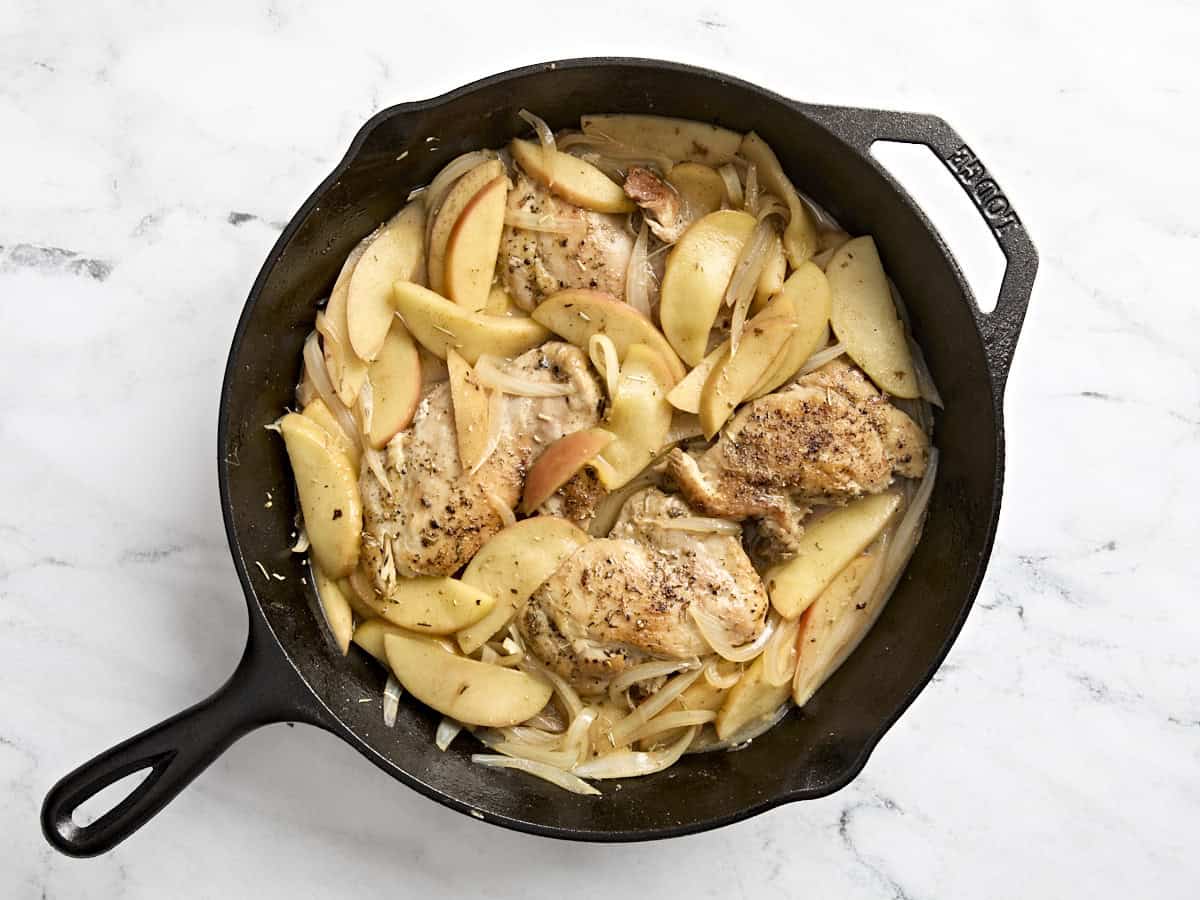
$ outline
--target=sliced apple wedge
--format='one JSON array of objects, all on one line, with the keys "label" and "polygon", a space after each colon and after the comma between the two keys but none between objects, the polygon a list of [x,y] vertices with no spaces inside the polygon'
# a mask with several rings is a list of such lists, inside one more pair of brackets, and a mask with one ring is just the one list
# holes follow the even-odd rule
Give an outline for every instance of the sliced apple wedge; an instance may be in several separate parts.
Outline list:
[{"label": "sliced apple wedge", "polygon": [[831,511],[806,528],[799,540],[795,557],[768,570],[764,579],[773,606],[785,619],[792,619],[801,614],[826,589],[836,576],[880,534],[900,507],[901,499],[897,493],[888,492],[863,497]]},{"label": "sliced apple wedge", "polygon": [[[381,618],[376,617],[365,620],[358,625],[353,634],[352,641],[385,666],[388,664],[384,646],[384,639],[388,634],[411,635],[412,633]],[[451,640],[445,637],[436,636],[427,639],[448,655],[457,655],[457,649]]]},{"label": "sliced apple wedge", "polygon": [[335,390],[344,404],[351,408],[356,401],[367,373],[366,363],[355,355],[349,339],[347,320],[347,301],[350,283],[355,267],[375,235],[371,234],[353,248],[346,259],[332,289],[325,311],[325,320],[335,339],[322,338],[322,348],[327,370]]},{"label": "sliced apple wedge", "polygon": [[453,578],[438,576],[420,576],[397,579],[394,589],[386,598],[363,599],[368,605],[375,606],[380,617],[393,624],[417,633],[436,635],[452,634],[477,622],[489,613],[497,602],[492,594]]},{"label": "sliced apple wedge", "polygon": [[681,358],[690,366],[696,366],[705,356],[710,331],[719,310],[741,249],[755,227],[755,218],[744,211],[722,210],[707,215],[692,225],[670,251],[661,285],[660,317],[664,335]]},{"label": "sliced apple wedge", "polygon": [[473,365],[483,353],[512,358],[539,345],[549,337],[550,332],[534,319],[511,316],[495,316],[471,311],[418,284],[401,281],[393,286],[393,300],[396,310],[411,333],[429,352],[445,360],[449,349],[454,349]]},{"label": "sliced apple wedge", "polygon": [[399,432],[411,423],[421,397],[422,381],[420,356],[416,343],[403,324],[393,315],[393,323],[375,360],[369,365],[369,377],[372,388],[373,407],[369,440],[372,447],[380,450]]},{"label": "sliced apple wedge", "polygon": [[457,635],[458,645],[464,653],[472,654],[508,624],[518,609],[541,584],[577,549],[590,539],[589,535],[565,519],[547,516],[537,516],[519,522],[497,533],[475,554],[462,576],[463,582],[490,592],[497,598],[497,604],[486,617]]},{"label": "sliced apple wedge", "polygon": [[784,353],[751,391],[747,399],[753,399],[771,392],[783,384],[795,374],[809,357],[828,342],[831,307],[831,292],[825,274],[809,260],[797,268],[784,284],[783,292],[771,304],[787,301],[793,305],[796,327]]},{"label": "sliced apple wedge", "polygon": [[346,310],[348,337],[354,352],[359,358],[368,362],[374,360],[380,351],[391,326],[394,314],[391,298],[392,284],[398,280],[421,280],[424,255],[425,214],[423,205],[419,200],[409,204],[385,224],[368,246],[355,267],[349,284]]},{"label": "sliced apple wedge", "polygon": [[784,252],[781,238],[776,235],[768,252],[768,258],[761,273],[753,301],[750,308],[751,314],[756,314],[776,295],[782,291],[787,271],[787,260]]},{"label": "sliced apple wedge", "polygon": [[507,176],[501,175],[484,186],[466,206],[451,231],[445,249],[444,282],[447,298],[473,311],[483,311],[486,305],[494,274],[504,223],[505,204],[509,185]]},{"label": "sliced apple wedge", "polygon": [[460,463],[464,471],[473,473],[487,449],[489,416],[489,398],[487,390],[482,386],[470,364],[452,348],[447,355],[450,389]]},{"label": "sliced apple wedge", "polygon": [[660,354],[645,344],[634,344],[627,352],[621,368],[617,391],[612,403],[605,429],[613,434],[614,438],[595,459],[592,465],[601,484],[609,491],[622,487],[639,474],[665,447],[671,427],[673,408],[666,398],[675,381]]},{"label": "sliced apple wedge", "polygon": [[623,213],[633,211],[636,207],[621,187],[595,166],[575,156],[558,151],[544,152],[540,144],[515,138],[510,144],[510,151],[514,160],[528,175],[571,204],[600,213]]},{"label": "sliced apple wedge", "polygon": [[313,420],[325,430],[338,448],[346,454],[354,471],[358,473],[361,457],[361,449],[347,439],[336,419],[322,400],[318,397],[302,409],[302,415]]},{"label": "sliced apple wedge", "polygon": [[725,192],[724,182],[716,170],[707,165],[693,162],[681,162],[672,167],[667,175],[668,182],[675,187],[683,201],[689,218],[694,221],[721,208]]},{"label": "sliced apple wedge", "polygon": [[592,334],[605,334],[612,339],[620,359],[624,360],[630,347],[636,344],[645,344],[660,355],[672,376],[672,383],[683,378],[687,371],[667,340],[648,317],[632,307],[603,292],[583,289],[559,291],[545,300],[533,311],[532,319],[581,349],[587,350]]},{"label": "sliced apple wedge", "polygon": [[737,352],[731,355],[729,346],[711,371],[701,393],[699,414],[701,426],[707,439],[712,439],[750,392],[777,360],[796,329],[796,323],[792,315],[763,318],[769,308],[746,324]]},{"label": "sliced apple wedge", "polygon": [[484,186],[498,178],[505,177],[504,164],[495,158],[483,162],[471,169],[454,183],[445,196],[434,216],[429,232],[427,267],[429,285],[436,292],[445,293],[445,254],[450,237],[463,212]]},{"label": "sliced apple wedge", "polygon": [[447,654],[430,639],[397,633],[384,635],[384,646],[389,666],[405,690],[430,707],[465,724],[489,727],[505,727],[518,724],[537,714],[549,701],[552,691],[549,683],[521,671]]},{"label": "sliced apple wedge", "polygon": [[739,133],[714,125],[693,120],[652,115],[622,114],[589,114],[581,117],[581,127],[584,133],[651,150],[674,159],[719,166],[731,162],[738,153],[742,138]]},{"label": "sliced apple wedge", "polygon": [[362,523],[362,512],[356,473],[347,456],[327,431],[311,419],[297,413],[288,413],[280,419],[279,424],[291,464],[314,560],[331,578],[339,578],[349,573],[358,562]]},{"label": "sliced apple wedge", "polygon": [[920,392],[903,323],[899,320],[875,242],[869,235],[847,241],[835,252],[828,265],[826,272],[832,295],[831,323],[834,331],[849,355],[881,389],[894,396],[910,399],[918,397]]},{"label": "sliced apple wedge", "polygon": [[787,699],[791,691],[790,682],[780,686],[772,686],[765,676],[765,658],[760,654],[729,692],[717,715],[715,727],[719,739],[724,740],[735,735],[755,722],[760,721],[774,714]]},{"label": "sliced apple wedge", "polygon": [[782,238],[784,251],[794,269],[813,256],[817,249],[818,235],[812,214],[784,172],[772,148],[754,132],[749,132],[743,140],[740,149],[740,155],[748,161],[755,164],[758,183],[763,190],[777,196],[790,208],[790,218]]},{"label": "sliced apple wedge", "polygon": [[869,596],[858,598],[859,589],[869,578],[878,561],[870,556],[859,556],[854,559],[804,612],[800,620],[797,641],[797,667],[792,684],[794,703],[802,708],[855,648],[876,620],[887,597],[887,591],[872,591]]},{"label": "sliced apple wedge", "polygon": [[336,582],[332,579],[318,566],[313,566],[314,581],[320,603],[324,616],[336,643],[343,655],[347,654],[353,631],[353,613],[349,602]]},{"label": "sliced apple wedge", "polygon": [[699,413],[702,393],[705,384],[714,367],[728,351],[729,343],[727,339],[707,354],[668,394],[668,401],[677,409],[683,412],[695,414]]},{"label": "sliced apple wedge", "polygon": [[614,439],[613,434],[601,428],[590,428],[565,435],[547,447],[538,457],[531,468],[525,482],[521,508],[524,513],[531,513],[539,507],[576,474]]}]

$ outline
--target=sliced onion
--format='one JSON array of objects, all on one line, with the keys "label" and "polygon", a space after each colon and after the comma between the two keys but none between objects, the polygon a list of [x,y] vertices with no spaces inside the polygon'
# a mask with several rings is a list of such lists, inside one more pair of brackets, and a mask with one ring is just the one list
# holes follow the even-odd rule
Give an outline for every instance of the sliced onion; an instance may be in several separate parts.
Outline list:
[{"label": "sliced onion", "polygon": [[361,445],[357,427],[352,415],[338,397],[332,385],[321,349],[317,331],[312,331],[306,339],[303,351],[303,358],[307,377],[312,383],[317,393],[333,415],[348,441],[353,445]]},{"label": "sliced onion", "polygon": [[699,727],[693,726],[688,729],[679,740],[666,749],[649,752],[626,750],[616,751],[596,758],[575,767],[574,772],[581,777],[596,779],[610,779],[642,776],[664,770],[674,764],[681,757],[697,734]]},{"label": "sliced onion", "polygon": [[710,686],[718,690],[725,690],[733,687],[742,676],[742,671],[740,666],[728,675],[722,676],[719,671],[719,658],[713,656],[706,664],[703,671],[704,678]]},{"label": "sliced onion", "polygon": [[792,705],[789,699],[770,715],[750,722],[735,734],[724,740],[714,740],[710,742],[698,742],[688,750],[689,754],[740,750],[748,746],[750,742],[768,731],[781,721],[787,714]]},{"label": "sliced onion", "polygon": [[526,725],[519,725],[500,729],[500,733],[504,736],[502,740],[519,743],[542,745],[558,744],[563,737],[562,733],[549,732],[539,728]]},{"label": "sliced onion", "polygon": [[597,505],[592,519],[588,527],[589,534],[594,537],[605,537],[612,529],[626,501],[636,492],[659,483],[659,475],[649,469],[645,469],[629,483],[604,496]]},{"label": "sliced onion", "polygon": [[698,516],[681,516],[676,518],[666,517],[639,517],[635,519],[636,524],[656,527],[665,530],[673,530],[699,534],[715,534],[729,536],[741,536],[742,530],[738,523],[723,519]]},{"label": "sliced onion", "polygon": [[541,676],[550,682],[555,692],[561,700],[570,719],[573,720],[583,711],[584,705],[578,694],[571,685],[555,672],[544,666],[533,655],[527,654],[519,667],[524,671]]},{"label": "sliced onion", "polygon": [[601,792],[574,775],[553,766],[522,758],[515,758],[501,755],[473,754],[471,758],[473,762],[487,767],[516,769],[543,779],[576,794],[599,796]]},{"label": "sliced onion", "polygon": [[774,631],[775,621],[773,617],[768,618],[762,631],[754,641],[735,647],[725,637],[723,626],[718,617],[701,608],[699,602],[691,602],[688,607],[688,612],[707,643],[721,657],[732,662],[745,662],[754,658],[762,652]]},{"label": "sliced onion", "polygon": [[813,354],[801,367],[797,373],[797,377],[809,374],[840,357],[845,353],[845,346],[839,342]]},{"label": "sliced onion", "polygon": [[589,338],[588,345],[589,357],[595,369],[605,380],[606,387],[610,401],[615,397],[619,381],[620,369],[619,357],[614,341],[605,333],[595,333]]},{"label": "sliced onion", "polygon": [[474,367],[475,374],[482,385],[497,391],[516,396],[542,398],[568,396],[576,391],[574,385],[539,381],[511,374],[502,368],[502,362],[495,357],[485,354],[479,357]]},{"label": "sliced onion", "polygon": [[317,399],[318,395],[311,379],[305,373],[297,386],[295,391],[296,401],[298,408],[303,409],[309,405],[313,400]]},{"label": "sliced onion", "polygon": [[724,182],[728,207],[738,210],[744,206],[744,196],[741,182],[734,164],[730,163],[719,167],[718,172]]},{"label": "sliced onion", "polygon": [[516,518],[511,506],[491,490],[485,492],[485,498],[489,504],[501,519],[502,528],[509,528],[516,524]]},{"label": "sliced onion", "polygon": [[502,391],[494,389],[490,391],[488,408],[487,437],[484,450],[478,462],[474,465],[469,474],[474,475],[490,458],[497,448],[503,435],[504,413],[504,395]]},{"label": "sliced onion", "polygon": [[939,451],[935,448],[930,448],[927,468],[909,505],[892,535],[891,546],[888,551],[888,570],[903,568],[913,552],[920,538],[926,512],[936,479],[939,461]]},{"label": "sliced onion", "polygon": [[918,385],[922,399],[935,406],[944,409],[945,405],[938,389],[933,379],[923,352],[918,344],[909,336],[908,342]]},{"label": "sliced onion", "polygon": [[676,163],[671,157],[657,152],[653,149],[617,141],[600,132],[582,133],[574,132],[560,136],[557,146],[561,152],[569,152],[582,158],[599,157],[613,163],[621,162],[623,170],[633,165],[640,165],[646,168],[656,169],[665,175]]},{"label": "sliced onion", "polygon": [[439,750],[444,752],[463,727],[461,723],[447,716],[442,718],[437,728],[435,738],[435,744]]},{"label": "sliced onion", "polygon": [[390,497],[394,494],[394,490],[386,471],[384,454],[367,444],[362,449],[362,457],[368,468]]},{"label": "sliced onion", "polygon": [[746,318],[763,270],[767,263],[776,234],[774,226],[766,219],[757,223],[750,237],[742,248],[725,293],[725,303],[733,307],[730,330],[730,355],[736,354]]},{"label": "sliced onion", "polygon": [[626,303],[648,317],[651,315],[649,296],[650,271],[647,262],[647,247],[649,230],[644,216],[629,259],[626,272],[625,295]]},{"label": "sliced onion", "polygon": [[356,405],[360,421],[361,433],[364,437],[369,436],[372,430],[373,424],[373,387],[368,374],[363,382]]},{"label": "sliced onion", "polygon": [[757,166],[751,162],[748,166],[744,191],[744,210],[753,215],[757,215],[760,194],[757,173]]},{"label": "sliced onion", "polygon": [[299,533],[295,542],[291,548],[291,552],[296,553],[302,553],[308,550],[310,546],[310,541],[305,529],[301,526]]},{"label": "sliced onion", "polygon": [[694,658],[687,660],[656,660],[631,667],[620,674],[611,681],[608,690],[609,699],[615,703],[620,695],[634,684],[641,681],[653,679],[681,671],[689,671],[700,667],[699,660]]},{"label": "sliced onion", "polygon": [[351,573],[348,580],[351,586],[363,601],[369,605],[374,605],[378,603],[378,597],[366,574],[360,568],[356,568]]},{"label": "sliced onion", "polygon": [[[484,149],[464,153],[448,163],[420,193],[427,214],[426,223],[426,246],[429,246],[429,238],[436,215],[447,193],[456,181],[478,165],[498,157],[497,151]],[[409,195],[410,200],[416,196],[415,192]]]},{"label": "sliced onion", "polygon": [[555,137],[553,132],[545,121],[528,110],[523,108],[518,111],[519,117],[534,128],[542,148],[543,164],[549,180],[546,186],[549,190],[554,187],[554,156],[557,151]]},{"label": "sliced onion", "polygon": [[383,699],[383,720],[386,727],[394,727],[397,718],[399,701],[403,692],[400,684],[393,674],[389,674],[384,690]]},{"label": "sliced onion", "polygon": [[761,222],[770,216],[777,216],[786,225],[790,220],[790,208],[774,194],[762,194],[759,200],[756,215],[757,220]]},{"label": "sliced onion", "polygon": [[646,723],[630,735],[630,743],[635,742],[659,734],[680,728],[703,725],[715,720],[717,716],[716,710],[682,710],[662,713]]},{"label": "sliced onion", "polygon": [[581,236],[587,232],[587,224],[585,220],[575,217],[556,216],[548,214],[537,214],[524,210],[507,209],[504,218],[505,225],[523,230],[573,236]]},{"label": "sliced onion", "polygon": [[611,727],[610,736],[614,746],[619,747],[628,744],[632,733],[664,709],[697,680],[701,673],[699,669],[679,674],[623,718]]},{"label": "sliced onion", "polygon": [[789,619],[777,624],[775,631],[763,652],[763,679],[769,684],[777,687],[787,684],[792,680],[797,660],[797,642],[800,626],[800,616]]}]

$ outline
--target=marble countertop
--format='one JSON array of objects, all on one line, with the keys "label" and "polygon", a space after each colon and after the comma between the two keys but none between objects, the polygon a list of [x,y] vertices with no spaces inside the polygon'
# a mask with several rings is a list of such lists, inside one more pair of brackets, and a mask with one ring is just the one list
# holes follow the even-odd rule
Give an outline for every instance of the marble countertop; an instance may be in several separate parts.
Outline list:
[{"label": "marble countertop", "polygon": [[[1193,58],[1200,8],[1150,0],[1132,17],[1089,4],[812,5],[758,2],[555,4],[526,15],[473,1],[431,6],[212,1],[202,4],[3,4],[0,18],[0,335],[0,456],[5,474],[0,522],[0,889],[5,898],[293,896],[590,896],[602,886],[612,896],[912,898],[1193,896],[1200,878],[1200,619],[1196,500],[1200,481],[1200,316],[1196,300],[1199,191],[1193,169],[1200,87]],[[83,759],[204,696],[233,669],[244,637],[244,608],[224,540],[214,467],[217,391],[236,318],[258,266],[292,212],[334,164],[365,117],[391,103],[429,96],[491,72],[547,58],[598,54],[655,56],[716,67],[802,100],[938,112],[954,124],[1001,179],[1041,249],[1042,269],[1008,389],[1008,485],[995,554],[977,605],[944,667],[848,789],[821,801],[789,806],[718,832],[653,845],[589,846],[537,840],[483,825],[430,803],[393,782],[346,746],[314,729],[274,726],[244,738],[150,825],[106,857],[78,862],[52,853],[38,832],[37,811],[48,786]]]}]

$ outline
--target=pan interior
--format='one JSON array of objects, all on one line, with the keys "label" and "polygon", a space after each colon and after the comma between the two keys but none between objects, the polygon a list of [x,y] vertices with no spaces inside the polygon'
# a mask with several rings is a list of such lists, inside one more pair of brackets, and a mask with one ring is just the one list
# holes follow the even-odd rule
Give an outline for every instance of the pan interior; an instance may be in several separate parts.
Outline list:
[{"label": "pan interior", "polygon": [[[364,133],[352,157],[299,212],[267,262],[252,293],[232,355],[222,417],[221,477],[226,484],[234,549],[252,584],[251,614],[264,616],[281,647],[331,714],[330,725],[388,770],[444,801],[481,811],[488,819],[543,833],[613,840],[660,836],[715,825],[796,797],[818,796],[840,787],[855,774],[872,746],[932,675],[971,604],[986,562],[999,501],[1001,453],[999,426],[985,357],[966,287],[936,234],[883,175],[796,105],[746,84],[697,70],[631,61],[592,61],[526,70],[483,82],[440,99],[379,114]],[[406,699],[394,729],[383,727],[380,698],[385,672],[356,648],[343,659],[319,624],[311,580],[299,556],[289,553],[295,511],[286,458],[279,438],[262,428],[292,402],[302,344],[347,252],[450,159],[469,149],[500,145],[525,129],[515,110],[527,106],[559,129],[589,112],[650,112],[711,121],[742,131],[754,129],[769,142],[798,186],[833,213],[853,233],[870,232],[910,308],[914,329],[947,405],[936,426],[942,466],[923,541],[883,616],[858,650],[807,706],[741,752],[690,756],[663,775],[625,781],[618,793],[608,782],[602,799],[577,797],[531,777],[473,766],[468,759],[477,746],[465,735],[443,754],[432,743],[438,716]],[[285,577],[284,581],[258,579],[256,561]]]}]

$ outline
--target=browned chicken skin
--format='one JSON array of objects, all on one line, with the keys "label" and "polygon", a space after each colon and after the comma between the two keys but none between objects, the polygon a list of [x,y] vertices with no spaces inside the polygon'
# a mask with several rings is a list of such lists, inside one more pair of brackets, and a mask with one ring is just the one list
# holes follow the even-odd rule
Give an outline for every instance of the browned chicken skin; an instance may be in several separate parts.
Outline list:
[{"label": "browned chicken skin", "polygon": [[506,369],[528,380],[572,385],[574,392],[564,397],[537,398],[504,396],[504,431],[494,452],[475,474],[464,473],[458,456],[453,409],[447,383],[438,384],[424,397],[411,426],[396,436],[388,446],[386,471],[393,490],[390,495],[365,466],[360,481],[364,512],[363,561],[378,591],[386,597],[397,578],[418,575],[450,575],[463,566],[502,525],[497,505],[517,506],[527,471],[542,449],[565,434],[597,423],[603,395],[582,351],[565,343],[550,342],[515,359]]},{"label": "browned chicken skin", "polygon": [[730,642],[737,645],[755,639],[764,627],[769,599],[736,534],[695,533],[670,527],[670,521],[696,515],[679,497],[651,488],[633,495],[625,505],[610,537],[583,544],[533,595],[517,617],[518,627],[532,652],[586,695],[602,692],[610,680],[626,668],[649,658],[684,659],[712,652],[688,612],[689,603],[698,603],[720,621]]},{"label": "browned chicken skin", "polygon": [[715,446],[696,459],[677,449],[668,457],[668,469],[691,505],[708,515],[736,519],[762,517],[769,536],[786,550],[802,530],[800,523],[810,503],[842,503],[865,494],[883,492],[896,474],[917,479],[924,473],[928,455],[928,438],[916,423],[885,400],[858,369],[839,359],[800,379],[790,387],[757,400],[744,407],[727,426]]},{"label": "browned chicken skin", "polygon": [[648,169],[638,166],[631,166],[622,185],[626,195],[641,208],[652,233],[663,242],[672,243],[679,239],[690,223],[685,211],[683,200],[675,188]]}]

